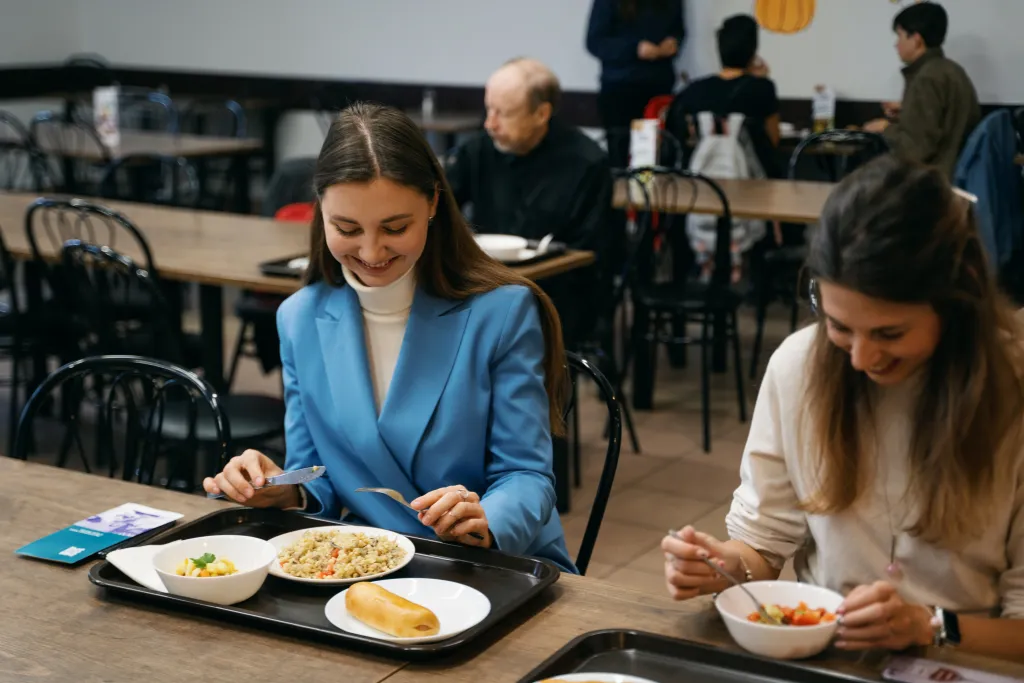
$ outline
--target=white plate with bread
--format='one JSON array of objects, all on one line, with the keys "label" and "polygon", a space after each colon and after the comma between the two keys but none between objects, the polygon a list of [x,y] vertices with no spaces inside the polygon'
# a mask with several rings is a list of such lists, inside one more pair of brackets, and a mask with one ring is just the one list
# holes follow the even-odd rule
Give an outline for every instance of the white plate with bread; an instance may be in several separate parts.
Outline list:
[{"label": "white plate with bread", "polygon": [[455,582],[423,578],[401,578],[357,583],[332,598],[325,607],[325,615],[334,626],[346,632],[392,642],[406,644],[427,643],[448,639],[481,623],[491,611],[490,600],[476,589]]}]

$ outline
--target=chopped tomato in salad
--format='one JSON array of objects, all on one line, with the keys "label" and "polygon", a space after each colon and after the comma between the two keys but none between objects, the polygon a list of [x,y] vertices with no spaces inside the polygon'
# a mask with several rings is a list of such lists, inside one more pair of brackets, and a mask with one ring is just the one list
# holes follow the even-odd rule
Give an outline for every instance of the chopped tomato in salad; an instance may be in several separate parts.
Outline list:
[{"label": "chopped tomato in salad", "polygon": [[[795,608],[776,605],[766,605],[765,610],[769,615],[781,621],[782,625],[795,626],[814,626],[835,621],[836,615],[822,608],[810,609],[806,603],[802,602]],[[757,623],[765,623],[758,612],[754,612],[747,616],[749,621]]]}]

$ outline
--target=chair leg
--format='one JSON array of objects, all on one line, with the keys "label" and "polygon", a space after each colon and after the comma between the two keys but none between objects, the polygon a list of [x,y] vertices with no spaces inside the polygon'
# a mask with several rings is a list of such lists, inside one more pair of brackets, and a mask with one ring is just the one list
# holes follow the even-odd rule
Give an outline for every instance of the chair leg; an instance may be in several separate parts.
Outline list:
[{"label": "chair leg", "polygon": [[711,314],[705,314],[701,322],[702,327],[701,350],[701,389],[703,432],[703,449],[705,453],[710,453],[711,436],[710,431],[710,366],[711,360],[709,351],[711,344]]},{"label": "chair leg", "polygon": [[651,313],[649,320],[648,329],[651,335],[650,348],[650,374],[649,383],[652,408],[654,402],[653,400],[657,371],[659,344],[658,335],[659,335],[661,319],[660,314],[656,313]]},{"label": "chair leg", "polygon": [[631,442],[632,447],[634,454],[638,455],[641,454],[641,447],[639,442],[638,435],[633,422],[632,414],[627,401],[623,400],[621,404],[623,411],[623,415]]},{"label": "chair leg", "polygon": [[756,328],[752,351],[752,355],[749,374],[752,380],[757,378],[759,363],[759,358],[761,351],[766,317],[766,313],[768,302],[766,296],[759,294],[757,302],[756,317]]},{"label": "chair leg", "polygon": [[733,345],[737,395],[739,406],[739,415],[741,423],[745,423],[747,419],[744,389],[744,378],[742,373],[740,340],[738,328],[737,313],[734,309],[729,316],[730,322],[730,329]]},{"label": "chair leg", "polygon": [[[617,361],[614,355],[608,357],[609,372],[608,378],[620,398],[623,415],[631,442],[634,454],[641,454],[641,449],[638,437],[633,422],[632,415],[628,400],[626,400],[623,389],[623,375],[616,366]],[[611,423],[607,418],[604,433],[604,438],[608,439]]]},{"label": "chair leg", "polygon": [[579,488],[582,482],[581,463],[581,452],[579,434],[579,392],[577,384],[579,380],[573,383],[572,404],[572,445],[573,473],[574,487]]},{"label": "chair leg", "polygon": [[14,450],[18,421],[19,367],[21,361],[21,357],[17,350],[18,341],[15,341],[15,350],[12,356],[12,368],[11,389],[9,399],[8,438],[8,447],[7,454],[13,457],[15,456]]},{"label": "chair leg", "polygon": [[238,363],[242,353],[246,339],[246,333],[252,323],[248,321],[243,320],[239,332],[231,362],[229,371],[226,382],[229,390],[231,389],[237,371]]}]

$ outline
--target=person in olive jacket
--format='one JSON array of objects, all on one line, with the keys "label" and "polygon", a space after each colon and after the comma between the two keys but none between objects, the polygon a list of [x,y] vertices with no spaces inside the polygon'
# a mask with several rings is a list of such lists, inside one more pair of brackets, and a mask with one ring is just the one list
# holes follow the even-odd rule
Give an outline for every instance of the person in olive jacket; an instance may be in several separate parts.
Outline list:
[{"label": "person in olive jacket", "polygon": [[942,47],[948,29],[948,18],[945,10],[936,2],[920,2],[904,9],[894,18],[893,29],[897,36],[896,49],[905,66],[903,70],[905,85],[903,102],[884,105],[888,116],[897,120],[877,119],[864,124],[864,130],[883,134],[895,153],[902,158],[940,167],[949,177],[953,174],[958,156],[967,138],[982,118],[977,94],[973,84],[963,67],[945,56]]}]

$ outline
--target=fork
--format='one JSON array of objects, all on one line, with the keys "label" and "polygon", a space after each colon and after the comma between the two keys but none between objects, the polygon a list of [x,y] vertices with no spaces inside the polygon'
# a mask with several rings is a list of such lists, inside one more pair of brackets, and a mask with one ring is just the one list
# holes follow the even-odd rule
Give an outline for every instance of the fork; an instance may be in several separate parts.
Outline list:
[{"label": "fork", "polygon": [[[758,614],[765,623],[780,626],[782,625],[781,621],[770,614],[762,603],[737,579],[728,572],[719,566],[709,558],[703,558],[702,561],[713,570],[731,583],[745,593],[756,606]],[[682,540],[676,530],[669,530],[669,535],[679,540]]]},{"label": "fork", "polygon": [[[368,492],[386,495],[407,508],[419,514],[420,511],[415,509],[409,504],[401,493],[396,490],[388,488],[362,487],[355,490],[357,492]],[[483,536],[475,532],[470,532],[468,535],[478,540],[484,540]]]}]

